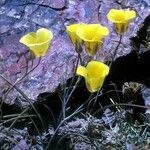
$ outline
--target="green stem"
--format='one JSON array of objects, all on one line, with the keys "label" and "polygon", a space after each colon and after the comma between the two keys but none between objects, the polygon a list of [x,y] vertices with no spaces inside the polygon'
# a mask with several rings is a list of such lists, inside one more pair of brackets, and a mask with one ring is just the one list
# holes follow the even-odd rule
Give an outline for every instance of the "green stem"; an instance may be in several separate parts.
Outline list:
[{"label": "green stem", "polygon": [[122,37],[124,36],[120,35],[118,43],[114,51],[113,57],[111,62],[109,66],[110,67],[111,67],[112,63],[114,60],[116,56],[117,52],[118,49],[121,43]]},{"label": "green stem", "polygon": [[59,125],[57,127],[54,133],[49,142],[47,146],[47,150],[50,150],[51,146],[51,143],[52,141],[55,137],[58,132],[59,128],[68,120],[75,115],[82,111],[81,107],[79,107],[79,108],[75,110],[76,111],[61,121]]},{"label": "green stem", "polygon": [[81,65],[84,65],[82,60],[81,53],[78,53],[78,55],[80,62]]},{"label": "green stem", "polygon": [[[62,108],[63,110],[63,118],[65,118],[66,114],[66,106],[71,97],[73,93],[77,87],[81,79],[79,76],[78,78],[70,93],[68,94],[70,95],[66,94],[68,95],[64,97]],[[69,88],[68,90],[70,90]]]},{"label": "green stem", "polygon": [[[33,104],[32,104],[30,100],[22,90],[20,89],[15,85],[14,85],[14,89],[16,89],[23,97],[31,106],[40,120],[42,124],[43,128],[44,126],[44,124],[40,115],[37,111]],[[1,74],[0,73],[0,77],[4,80],[9,84],[12,86],[13,86],[13,84],[8,80]]]},{"label": "green stem", "polygon": [[100,109],[94,113],[94,115],[97,114],[97,113],[102,111],[108,108],[120,106],[121,108],[121,106],[132,107],[137,107],[146,109],[150,109],[150,106],[145,106],[134,104],[129,104],[121,103],[117,103],[119,104],[114,104],[108,105]]},{"label": "green stem", "polygon": [[5,95],[3,99],[7,99],[6,98],[9,93],[14,87],[16,84],[20,83],[23,79],[27,77],[27,75],[28,75],[38,67],[41,61],[41,57],[40,57],[38,62],[36,66],[31,69],[30,71],[26,72],[24,76],[19,79],[19,80],[15,82],[7,92],[6,94],[5,92]]},{"label": "green stem", "polygon": [[[62,108],[62,115],[64,119],[66,116],[66,106],[69,100],[77,86],[80,80],[78,77],[78,79],[73,87],[72,91],[71,91],[69,95],[69,92],[73,84],[75,77],[78,65],[79,65],[79,60],[82,66],[82,59],[79,51],[78,55],[77,62],[75,66],[75,69],[74,74],[72,78],[71,83],[69,86],[68,90],[66,92],[66,89],[63,97]],[[60,115],[61,117],[61,114]]]},{"label": "green stem", "polygon": [[76,73],[79,62],[80,58],[78,53],[77,63],[76,63],[74,71],[74,76]]},{"label": "green stem", "polygon": [[77,114],[83,110],[83,106],[87,104],[93,95],[93,92],[89,97],[84,103],[85,104],[83,104],[74,111],[74,113],[73,113],[67,117],[63,119],[57,127],[53,135],[48,144],[47,149],[48,150],[50,149],[51,143],[54,138],[58,132],[59,128],[68,120],[72,117]]}]

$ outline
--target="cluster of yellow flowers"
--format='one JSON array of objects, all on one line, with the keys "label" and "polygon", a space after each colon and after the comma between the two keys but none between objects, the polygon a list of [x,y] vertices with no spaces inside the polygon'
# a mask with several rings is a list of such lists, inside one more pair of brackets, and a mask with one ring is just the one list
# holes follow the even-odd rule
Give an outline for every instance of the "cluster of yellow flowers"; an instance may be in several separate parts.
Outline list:
[{"label": "cluster of yellow flowers", "polygon": [[[96,53],[100,48],[103,44],[103,40],[109,33],[109,29],[99,24],[87,24],[81,23],[83,24],[74,24],[66,27],[67,32],[78,54],[79,52],[80,54],[79,46],[85,49],[88,55],[91,56],[95,55]],[[86,65],[88,66],[79,66],[76,71],[77,75],[83,76],[85,79],[86,84],[87,88],[90,92],[95,92],[101,89],[102,86],[105,79],[109,72],[109,67],[103,63],[101,62],[92,60]],[[36,57],[40,57],[45,55],[47,52],[51,41],[53,37],[53,36],[52,32],[47,29],[43,28],[42,28],[36,31],[36,33],[32,32],[31,32],[24,36],[20,39],[20,42],[29,47],[30,50],[34,53]],[[111,9],[108,14],[107,16],[108,20],[109,20],[114,23],[115,29],[117,33],[117,34],[122,35],[127,31],[130,20],[134,18],[136,16],[136,12],[132,10],[123,10]]]},{"label": "cluster of yellow flowers", "polygon": [[109,30],[105,27],[99,24],[72,24],[74,25],[67,26],[67,31],[75,47],[77,47],[77,44],[80,43],[80,45],[84,45],[88,55],[91,56],[95,55],[98,50],[102,44],[103,42],[102,43],[103,38],[109,34]]}]

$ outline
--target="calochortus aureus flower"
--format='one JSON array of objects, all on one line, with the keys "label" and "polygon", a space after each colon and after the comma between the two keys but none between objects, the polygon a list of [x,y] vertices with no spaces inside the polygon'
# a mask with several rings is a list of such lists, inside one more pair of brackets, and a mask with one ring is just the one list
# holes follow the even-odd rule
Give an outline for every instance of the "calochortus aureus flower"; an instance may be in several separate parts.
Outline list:
[{"label": "calochortus aureus flower", "polygon": [[105,27],[99,24],[85,24],[87,25],[82,26],[78,28],[77,27],[76,33],[81,42],[84,45],[88,55],[91,56],[95,55],[98,50],[99,50],[103,43],[103,38],[107,36],[109,34],[109,30]]},{"label": "calochortus aureus flower", "polygon": [[85,24],[81,23],[83,24],[74,24],[67,26],[66,25],[66,30],[73,44],[76,49],[77,52],[81,52],[81,50],[80,50],[78,45],[81,44],[78,37],[76,33],[76,30],[82,26],[83,26],[87,25]]},{"label": "calochortus aureus flower", "polygon": [[109,67],[103,63],[98,61],[90,61],[87,65],[86,67],[82,66],[79,66],[77,69],[76,74],[84,77],[85,79],[87,89],[91,92],[95,92],[101,89],[106,76],[108,75],[109,71]]},{"label": "calochortus aureus flower", "polygon": [[132,19],[136,17],[136,12],[133,10],[123,10],[111,9],[107,15],[108,20],[109,20],[114,23],[116,30],[117,33],[121,35],[123,34],[127,31],[129,23],[131,20]]},{"label": "calochortus aureus flower", "polygon": [[72,24],[74,25],[67,26],[67,31],[75,47],[78,47],[78,44],[83,46],[84,45],[87,52],[89,56],[93,56],[99,49],[103,42],[103,38],[109,34],[109,30],[105,27],[99,24]]},{"label": "calochortus aureus flower", "polygon": [[82,26],[85,26],[87,24],[71,24],[73,25],[66,26],[66,30],[68,34],[69,35],[71,40],[74,45],[75,45],[78,40],[79,40],[76,33],[76,30]]},{"label": "calochortus aureus flower", "polygon": [[31,32],[23,36],[20,40],[20,42],[27,46],[35,55],[37,57],[45,56],[45,55],[47,52],[51,41],[53,37],[53,35],[51,31],[45,28],[41,28],[36,31],[38,32]]}]

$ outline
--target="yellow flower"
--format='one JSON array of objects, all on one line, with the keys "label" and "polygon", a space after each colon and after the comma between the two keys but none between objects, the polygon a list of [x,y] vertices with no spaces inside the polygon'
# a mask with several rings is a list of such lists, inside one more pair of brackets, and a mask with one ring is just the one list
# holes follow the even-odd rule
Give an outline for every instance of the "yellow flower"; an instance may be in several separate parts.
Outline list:
[{"label": "yellow flower", "polygon": [[87,88],[90,92],[95,92],[101,89],[102,86],[106,76],[108,75],[109,71],[109,67],[103,63],[102,62],[94,61],[90,61],[87,65],[86,67],[82,66],[79,66],[77,69],[77,75],[83,76],[85,79],[86,84]]},{"label": "yellow flower", "polygon": [[80,50],[78,45],[81,44],[78,37],[77,36],[76,32],[77,28],[81,28],[79,27],[84,26],[87,24],[71,24],[73,25],[66,26],[66,30],[75,48],[76,48],[77,52],[81,51]]},{"label": "yellow flower", "polygon": [[37,57],[45,56],[46,52],[47,53],[51,39],[53,38],[53,36],[52,32],[47,29],[43,28],[39,29],[38,29],[36,33],[35,32],[31,32],[23,36],[20,40],[20,42],[27,46],[35,55]]},{"label": "yellow flower", "polygon": [[80,27],[76,29],[76,33],[80,40],[84,45],[88,55],[91,56],[93,56],[99,49],[102,45],[103,41],[102,43],[103,38],[109,34],[109,30],[105,27],[99,24],[87,24],[85,25]]},{"label": "yellow flower", "polygon": [[108,20],[109,20],[114,23],[117,33],[122,35],[124,33],[127,31],[130,20],[136,17],[136,12],[133,10],[129,11],[131,10],[123,10],[111,9],[107,15]]}]

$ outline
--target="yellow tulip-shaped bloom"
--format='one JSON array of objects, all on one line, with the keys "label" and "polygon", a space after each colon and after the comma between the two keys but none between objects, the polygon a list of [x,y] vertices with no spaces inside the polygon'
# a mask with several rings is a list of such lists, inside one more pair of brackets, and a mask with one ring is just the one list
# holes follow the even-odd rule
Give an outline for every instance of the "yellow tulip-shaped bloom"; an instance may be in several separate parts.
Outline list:
[{"label": "yellow tulip-shaped bloom", "polygon": [[123,34],[127,31],[130,20],[136,17],[136,12],[133,10],[129,11],[131,10],[123,10],[111,9],[107,15],[108,20],[109,20],[114,23],[116,30],[117,33],[121,35]]},{"label": "yellow tulip-shaped bloom", "polygon": [[46,54],[49,47],[50,42],[53,37],[53,36],[52,32],[47,29],[43,28],[39,29],[38,29],[36,33],[35,32],[31,32],[23,36],[20,40],[20,42],[27,46],[35,55],[37,57],[45,56],[45,54]]},{"label": "yellow tulip-shaped bloom", "polygon": [[98,51],[101,46],[103,42],[102,43],[103,38],[109,34],[109,30],[105,27],[99,24],[87,24],[83,26],[82,26],[78,28],[77,27],[76,33],[77,35],[84,45],[88,55],[91,56],[93,56]]},{"label": "yellow tulip-shaped bloom", "polygon": [[79,27],[83,26],[87,24],[71,24],[73,25],[66,26],[66,30],[73,44],[75,45],[78,40],[78,38],[76,34],[76,32],[77,28],[81,28]]},{"label": "yellow tulip-shaped bloom", "polygon": [[78,45],[82,43],[79,42],[81,42],[76,33],[77,28],[81,28],[79,27],[84,26],[87,24],[71,24],[73,25],[66,26],[66,30],[73,44],[77,51],[78,52],[80,52],[80,49]]},{"label": "yellow tulip-shaped bloom", "polygon": [[109,67],[103,63],[102,62],[94,61],[90,61],[87,65],[86,67],[82,66],[79,66],[77,69],[77,75],[80,75],[84,77],[85,79],[86,84],[87,88],[90,92],[95,92],[101,89],[102,86],[106,76],[108,75],[109,71]]}]

